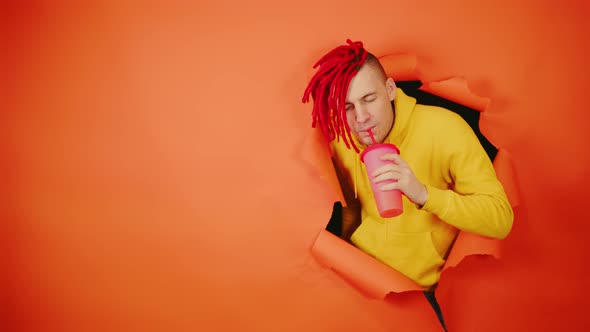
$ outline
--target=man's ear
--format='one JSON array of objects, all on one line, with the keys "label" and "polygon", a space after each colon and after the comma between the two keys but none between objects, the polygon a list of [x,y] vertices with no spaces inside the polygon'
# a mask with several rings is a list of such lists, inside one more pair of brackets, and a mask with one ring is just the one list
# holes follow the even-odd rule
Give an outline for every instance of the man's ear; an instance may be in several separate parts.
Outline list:
[{"label": "man's ear", "polygon": [[396,85],[394,81],[390,76],[386,81],[385,83],[388,94],[389,100],[392,101],[394,100],[396,93]]}]

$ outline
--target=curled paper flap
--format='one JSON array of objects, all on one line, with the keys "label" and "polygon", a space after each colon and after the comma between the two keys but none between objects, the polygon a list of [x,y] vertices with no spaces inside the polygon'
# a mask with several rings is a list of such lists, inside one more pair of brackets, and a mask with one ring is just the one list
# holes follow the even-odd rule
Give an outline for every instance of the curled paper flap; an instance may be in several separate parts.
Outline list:
[{"label": "curled paper flap", "polygon": [[497,176],[499,180],[503,186],[509,201],[512,207],[520,206],[520,196],[518,188],[516,181],[515,173],[510,153],[504,149],[499,149],[493,163]]},{"label": "curled paper flap", "polygon": [[444,81],[424,83],[419,89],[434,95],[444,98],[448,100],[476,110],[481,112],[486,109],[490,102],[489,98],[480,97],[471,92],[465,79],[460,77],[455,77]]},{"label": "curled paper flap", "polygon": [[376,298],[384,298],[389,292],[401,292],[415,290],[424,290],[421,286],[416,283],[392,268],[380,262],[326,230],[322,230],[315,242],[312,248],[312,253],[321,264],[335,271],[354,286],[371,297]]},{"label": "curled paper flap", "polygon": [[390,76],[396,81],[412,81],[419,80],[416,70],[417,61],[416,56],[412,55],[402,54],[397,55],[386,55],[379,58],[379,62],[380,61],[386,73]]},{"label": "curled paper flap", "polygon": [[443,268],[443,271],[448,268],[457,266],[465,257],[472,255],[490,255],[496,258],[500,258],[500,240],[486,237],[479,235],[463,231],[460,231],[454,245],[449,255]]}]

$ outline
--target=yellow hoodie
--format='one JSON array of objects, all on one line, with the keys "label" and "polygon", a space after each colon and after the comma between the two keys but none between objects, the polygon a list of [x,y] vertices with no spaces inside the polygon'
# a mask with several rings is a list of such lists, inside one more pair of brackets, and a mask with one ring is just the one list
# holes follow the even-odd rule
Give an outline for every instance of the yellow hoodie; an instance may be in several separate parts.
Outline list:
[{"label": "yellow hoodie", "polygon": [[[361,206],[361,224],[352,235],[350,240],[360,249],[405,275],[426,288],[434,285],[438,282],[443,264],[457,235],[460,230],[500,239],[507,236],[512,227],[513,213],[503,188],[485,151],[470,127],[459,115],[443,108],[416,104],[416,99],[404,94],[402,89],[398,89],[394,100],[395,110],[394,126],[384,142],[395,144],[401,151],[400,156],[407,162],[417,178],[428,189],[428,200],[421,209],[403,196],[403,214],[393,218],[381,218],[378,213],[365,167],[355,151],[347,148],[341,140],[332,142],[335,163],[345,192],[355,191]],[[365,147],[355,139],[355,143],[362,151]]]}]

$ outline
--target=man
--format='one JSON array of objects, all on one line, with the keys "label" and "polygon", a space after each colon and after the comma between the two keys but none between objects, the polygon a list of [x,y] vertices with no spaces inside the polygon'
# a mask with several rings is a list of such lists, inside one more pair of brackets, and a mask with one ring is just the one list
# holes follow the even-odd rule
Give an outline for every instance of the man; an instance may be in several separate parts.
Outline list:
[{"label": "man", "polygon": [[[314,67],[320,66],[306,89],[303,102],[308,102],[310,95],[314,98],[313,127],[319,126],[325,139],[331,145],[334,162],[348,206],[343,211],[342,237],[362,250],[423,286],[430,301],[440,315],[433,293],[446,258],[460,230],[500,239],[505,238],[512,228],[513,213],[502,186],[486,153],[468,124],[458,115],[443,108],[416,104],[416,100],[404,94],[385,73],[377,58],[364,49],[362,43],[348,40],[346,45],[339,46],[322,57]],[[389,178],[398,182],[380,185],[380,190],[400,190],[403,194],[403,214],[393,218],[380,218],[373,197],[370,181],[381,183]],[[369,130],[378,143],[392,143],[400,149],[400,155],[388,154],[380,158],[393,161],[368,175],[359,155],[372,141]]]}]

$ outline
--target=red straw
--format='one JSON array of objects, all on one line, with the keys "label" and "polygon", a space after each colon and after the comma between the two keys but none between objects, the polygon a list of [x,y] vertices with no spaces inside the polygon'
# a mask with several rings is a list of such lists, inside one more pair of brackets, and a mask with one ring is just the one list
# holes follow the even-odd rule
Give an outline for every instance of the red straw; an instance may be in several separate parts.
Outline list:
[{"label": "red straw", "polygon": [[371,129],[369,129],[368,132],[373,143],[373,144],[377,144],[376,140],[375,139]]}]

